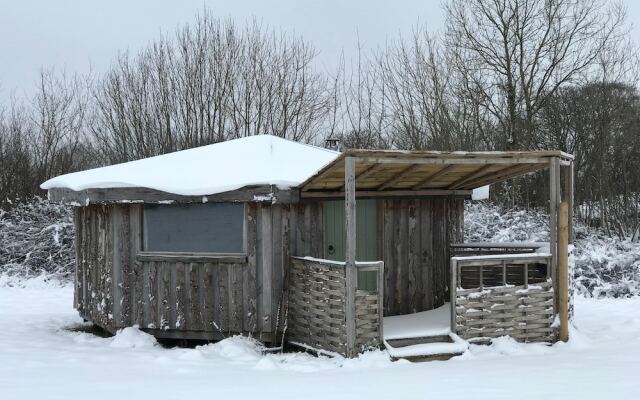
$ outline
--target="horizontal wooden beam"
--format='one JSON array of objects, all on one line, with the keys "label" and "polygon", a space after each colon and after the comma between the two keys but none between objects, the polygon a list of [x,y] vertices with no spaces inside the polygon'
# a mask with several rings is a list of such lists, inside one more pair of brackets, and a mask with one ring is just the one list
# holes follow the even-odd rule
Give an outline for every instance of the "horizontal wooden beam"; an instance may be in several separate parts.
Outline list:
[{"label": "horizontal wooden beam", "polygon": [[428,158],[406,157],[369,157],[364,156],[360,157],[355,157],[357,162],[368,163],[404,164],[419,164],[442,165],[473,165],[496,164],[543,164],[547,168],[549,164],[549,157],[533,157],[477,158]]},{"label": "horizontal wooden beam", "polygon": [[545,246],[547,244],[540,242],[502,242],[504,243],[496,242],[469,242],[465,243],[453,243],[449,245],[452,248],[470,248],[479,249],[477,248],[486,249],[497,248],[514,249],[529,248],[537,249]]},{"label": "horizontal wooden beam", "polygon": [[300,192],[296,189],[282,190],[273,185],[260,185],[258,186],[250,186],[227,192],[204,195],[192,196],[179,195],[158,190],[140,187],[124,188],[110,188],[88,189],[77,191],[66,188],[54,188],[49,190],[49,198],[52,202],[69,204],[77,206],[85,206],[91,204],[120,203],[164,203],[168,204],[177,203],[235,202],[297,203]]},{"label": "horizontal wooden beam", "polygon": [[504,260],[510,266],[523,266],[527,264],[544,264],[549,265],[551,256],[543,254],[539,256],[521,257],[524,254],[514,254],[510,255],[502,255],[472,256],[452,257],[453,260],[456,260],[459,268],[478,266],[486,266],[501,265]]},{"label": "horizontal wooden beam", "polygon": [[[457,190],[435,189],[426,189],[424,190],[389,190],[385,191],[367,190],[356,191],[356,197],[361,198],[374,198],[397,197],[420,197],[443,196],[454,196],[467,197],[471,196],[471,190]],[[301,193],[301,198],[314,198],[318,199],[323,198],[344,198],[344,191],[308,191]]]},{"label": "horizontal wooden beam", "polygon": [[573,160],[574,156],[570,154],[557,150],[508,151],[430,151],[416,150],[412,151],[402,150],[384,150],[362,149],[348,149],[340,155],[355,157],[369,157],[424,158],[465,158],[469,159],[480,158],[503,158],[526,157],[542,157],[551,158],[551,157],[569,160]]},{"label": "horizontal wooden beam", "polygon": [[241,264],[247,263],[247,255],[242,253],[195,253],[173,252],[138,252],[136,255],[136,260],[141,261],[172,262],[203,263],[218,263]]}]

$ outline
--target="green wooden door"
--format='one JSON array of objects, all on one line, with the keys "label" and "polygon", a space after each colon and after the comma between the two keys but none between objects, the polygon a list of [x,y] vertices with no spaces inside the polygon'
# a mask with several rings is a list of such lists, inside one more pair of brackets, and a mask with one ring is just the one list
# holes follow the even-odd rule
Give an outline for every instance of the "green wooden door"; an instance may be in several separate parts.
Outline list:
[{"label": "green wooden door", "polygon": [[[356,200],[356,222],[357,226],[356,239],[356,261],[378,261],[377,214],[377,200]],[[346,238],[345,227],[345,205],[343,200],[324,201],[324,258],[337,261],[345,261],[345,242]],[[376,291],[376,272],[358,272],[358,289]]]}]

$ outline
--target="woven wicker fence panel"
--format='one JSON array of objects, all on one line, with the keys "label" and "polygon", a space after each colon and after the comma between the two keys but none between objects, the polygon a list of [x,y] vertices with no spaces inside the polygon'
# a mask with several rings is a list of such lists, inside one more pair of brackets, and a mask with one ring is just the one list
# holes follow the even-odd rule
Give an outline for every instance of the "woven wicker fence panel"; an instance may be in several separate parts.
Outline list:
[{"label": "woven wicker fence panel", "polygon": [[519,341],[526,342],[553,342],[556,338],[556,333],[552,325],[554,315],[553,310],[554,295],[552,283],[549,279],[547,282],[531,285],[526,288],[522,286],[509,286],[478,289],[458,289],[456,301],[456,324],[457,334],[464,339],[474,342],[485,342],[493,338],[508,335]]},{"label": "woven wicker fence panel", "polygon": [[346,351],[346,336],[345,309],[346,287],[344,266],[321,263],[310,260],[292,259],[289,281],[289,307],[287,327],[288,340],[306,345],[315,349],[339,353],[344,355]]},{"label": "woven wicker fence panel", "polygon": [[361,351],[371,348],[377,348],[381,344],[380,329],[379,298],[378,294],[365,291],[358,290],[355,297],[356,319],[356,349]]}]

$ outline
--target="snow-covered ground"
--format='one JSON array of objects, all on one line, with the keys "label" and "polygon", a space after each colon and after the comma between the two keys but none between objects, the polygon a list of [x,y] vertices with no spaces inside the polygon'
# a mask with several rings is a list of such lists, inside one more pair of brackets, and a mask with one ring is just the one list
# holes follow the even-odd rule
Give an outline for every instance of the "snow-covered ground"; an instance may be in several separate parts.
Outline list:
[{"label": "snow-covered ground", "polygon": [[[192,349],[164,349],[151,337],[131,328],[112,339],[68,330],[82,323],[72,306],[72,287],[56,285],[56,281],[69,282],[73,272],[73,227],[69,210],[38,200],[6,212],[0,211],[0,399],[126,399],[133,398],[178,399],[231,397],[241,399],[253,397],[287,399],[383,398],[388,399],[423,398],[589,399],[636,398],[640,392],[640,296],[640,243],[611,239],[577,225],[577,285],[579,292],[602,299],[576,298],[576,328],[569,343],[552,346],[519,344],[503,337],[490,346],[473,346],[463,356],[444,362],[437,361],[426,363],[391,362],[386,352],[372,352],[353,360],[318,358],[302,353],[263,355],[257,344],[245,338],[232,338],[219,343]],[[469,241],[547,241],[546,216],[535,211],[503,210],[485,203],[469,203],[466,210],[465,238]],[[33,278],[42,274],[48,278]]]},{"label": "snow-covered ground", "polygon": [[520,399],[595,399],[636,398],[640,392],[640,298],[616,299],[577,299],[575,329],[570,343],[551,346],[518,344],[506,338],[499,339],[491,346],[474,346],[464,355],[452,360],[423,363],[390,362],[386,353],[381,351],[371,352],[353,360],[318,358],[302,353],[262,355],[257,344],[245,338],[231,338],[218,343],[191,349],[178,348],[168,349],[156,345],[153,338],[131,328],[112,338],[101,338],[88,333],[74,332],[67,329],[82,323],[72,306],[72,287],[57,287],[31,280],[24,288],[0,286],[0,399],[133,399],[248,398],[301,399],[423,399],[427,398]]}]

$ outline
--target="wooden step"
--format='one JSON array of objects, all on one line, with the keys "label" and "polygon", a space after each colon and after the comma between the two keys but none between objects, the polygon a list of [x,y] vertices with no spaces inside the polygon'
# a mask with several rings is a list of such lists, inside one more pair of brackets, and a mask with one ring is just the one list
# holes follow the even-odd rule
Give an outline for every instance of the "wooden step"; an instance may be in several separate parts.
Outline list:
[{"label": "wooden step", "polygon": [[384,342],[386,348],[393,360],[405,359],[414,362],[441,360],[446,360],[464,353],[468,347],[468,343],[453,333],[448,335],[427,336],[411,338],[401,338],[386,340]]},{"label": "wooden step", "polygon": [[452,343],[453,341],[449,335],[440,335],[438,336],[426,336],[413,338],[393,339],[387,340],[387,343],[391,346],[395,348],[410,346],[418,344],[443,342],[441,343]]},{"label": "wooden step", "polygon": [[405,360],[412,362],[416,362],[439,361],[445,361],[457,356],[463,355],[463,351],[458,353],[444,353],[431,355],[419,356],[390,357],[392,361]]}]

